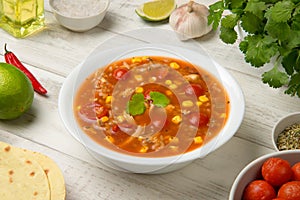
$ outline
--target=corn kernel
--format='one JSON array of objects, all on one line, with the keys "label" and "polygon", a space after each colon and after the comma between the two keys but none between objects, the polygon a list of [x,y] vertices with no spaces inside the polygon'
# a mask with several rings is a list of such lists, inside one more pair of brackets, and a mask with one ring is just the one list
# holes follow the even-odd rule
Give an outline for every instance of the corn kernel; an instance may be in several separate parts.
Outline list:
[{"label": "corn kernel", "polygon": [[172,81],[170,80],[166,80],[165,83],[167,85],[171,85],[172,83]]},{"label": "corn kernel", "polygon": [[148,147],[147,146],[143,146],[139,151],[141,153],[146,153],[148,149]]},{"label": "corn kernel", "polygon": [[199,96],[199,98],[198,98],[201,102],[205,102],[209,101],[208,97],[205,95],[201,95],[203,96]]},{"label": "corn kernel", "polygon": [[168,87],[170,87],[170,89],[176,89],[177,87],[177,85],[176,84],[172,84]]},{"label": "corn kernel", "polygon": [[172,122],[175,124],[179,124],[182,120],[181,116],[177,115],[172,118]]},{"label": "corn kernel", "polygon": [[106,136],[105,138],[108,142],[113,143],[114,142],[114,138],[111,136]]},{"label": "corn kernel", "polygon": [[203,104],[202,102],[198,101],[197,100],[197,105],[200,106]]},{"label": "corn kernel", "polygon": [[154,82],[158,79],[155,77],[150,77],[149,80],[149,82]]},{"label": "corn kernel", "polygon": [[135,75],[134,78],[139,82],[143,81],[143,77],[140,75]]},{"label": "corn kernel", "polygon": [[223,113],[219,116],[222,118],[226,118],[226,113]]},{"label": "corn kernel", "polygon": [[170,64],[170,68],[171,67],[174,69],[179,69],[180,68],[179,64],[175,62],[171,62]]},{"label": "corn kernel", "polygon": [[81,106],[77,106],[77,110],[80,110],[81,108]]},{"label": "corn kernel", "polygon": [[179,138],[177,137],[173,137],[169,139],[172,141],[169,141],[173,144],[178,144],[179,142]]},{"label": "corn kernel", "polygon": [[119,116],[117,116],[117,121],[121,123],[124,122],[125,118],[121,115]]},{"label": "corn kernel", "polygon": [[186,100],[182,102],[182,106],[185,107],[191,107],[195,104],[190,100]]},{"label": "corn kernel", "polygon": [[173,93],[169,90],[168,90],[164,93],[168,96],[171,96],[172,94]]},{"label": "corn kernel", "polygon": [[148,60],[150,58],[147,56],[143,56],[142,59],[144,61]]},{"label": "corn kernel", "polygon": [[103,123],[108,121],[110,119],[106,116],[104,116],[101,118],[101,122],[103,122]]},{"label": "corn kernel", "polygon": [[174,145],[168,147],[173,151],[177,151],[178,150],[178,146],[172,146]]},{"label": "corn kernel", "polygon": [[137,93],[141,93],[145,90],[141,87],[136,87],[135,92]]},{"label": "corn kernel", "polygon": [[133,63],[141,62],[143,60],[139,57],[133,57],[131,61]]},{"label": "corn kernel", "polygon": [[105,101],[107,104],[111,102],[112,98],[112,96],[107,96]]},{"label": "corn kernel", "polygon": [[194,143],[199,144],[200,144],[204,141],[203,140],[201,136],[198,136],[194,138]]}]

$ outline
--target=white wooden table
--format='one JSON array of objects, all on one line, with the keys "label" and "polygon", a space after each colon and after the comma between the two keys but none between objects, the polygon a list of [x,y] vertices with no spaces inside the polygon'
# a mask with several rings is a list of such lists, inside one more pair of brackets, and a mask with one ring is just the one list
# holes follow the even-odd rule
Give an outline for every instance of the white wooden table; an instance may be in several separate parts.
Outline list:
[{"label": "white wooden table", "polygon": [[[186,199],[213,199],[220,200],[227,199],[233,181],[243,167],[254,159],[264,154],[275,151],[271,142],[271,130],[276,121],[283,116],[295,111],[300,111],[300,98],[292,97],[283,94],[284,89],[273,89],[262,83],[261,78],[262,69],[255,69],[245,62],[242,54],[238,48],[238,44],[232,45],[227,45],[220,41],[216,31],[194,41],[205,49],[209,55],[227,69],[239,83],[245,95],[246,107],[245,116],[240,128],[232,139],[223,146],[203,159],[199,159],[182,169],[171,173],[160,175],[146,175],[130,174],[113,170],[98,162],[88,154],[85,148],[71,136],[64,126],[60,118],[58,110],[58,98],[61,87],[68,74],[82,61],[88,56],[91,51],[111,37],[119,36],[121,42],[153,42],[149,40],[143,41],[125,32],[151,27],[172,30],[167,23],[148,23],[142,20],[135,14],[134,9],[142,1],[124,0],[112,0],[108,13],[102,23],[97,27],[85,33],[77,33],[69,31],[58,24],[50,10],[47,0],[45,2],[47,28],[38,34],[22,39],[16,39],[0,29],[0,47],[4,47],[5,43],[38,78],[48,90],[49,96],[45,97],[35,94],[33,105],[29,112],[16,120],[8,121],[0,121],[0,140],[21,147],[44,153],[56,161],[64,174],[67,192],[67,200],[130,199]],[[0,54],[0,62],[4,61],[3,49]],[[208,5],[213,2],[205,0],[201,3]]]}]

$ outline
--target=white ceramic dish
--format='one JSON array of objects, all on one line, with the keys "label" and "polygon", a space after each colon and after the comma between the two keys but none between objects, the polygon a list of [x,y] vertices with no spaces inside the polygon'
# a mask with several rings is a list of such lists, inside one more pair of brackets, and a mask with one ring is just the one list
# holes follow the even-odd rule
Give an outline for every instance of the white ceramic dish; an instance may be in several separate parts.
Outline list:
[{"label": "white ceramic dish", "polygon": [[288,115],[283,117],[279,120],[278,121],[275,125],[272,130],[272,142],[274,147],[277,151],[279,150],[276,143],[277,143],[277,139],[279,134],[287,127],[292,125],[296,123],[300,124],[300,112],[296,112],[294,113],[288,114]]},{"label": "white ceramic dish", "polygon": [[[237,83],[229,73],[222,67],[207,57],[196,52],[181,47],[153,44],[149,45],[129,45],[105,51],[97,51],[97,49],[69,75],[62,88],[59,97],[59,111],[63,122],[69,132],[76,138],[85,145],[90,152],[100,161],[111,166],[116,166],[117,169],[135,173],[163,173],[172,171],[180,168],[188,164],[194,160],[203,157],[217,149],[229,140],[235,133],[238,129],[243,119],[245,107],[244,99],[242,91]],[[186,60],[203,68],[220,80],[227,91],[231,102],[230,113],[226,124],[218,136],[217,136],[201,148],[178,156],[174,156],[158,158],[144,158],[131,156],[116,152],[103,147],[92,140],[84,133],[78,127],[75,121],[72,109],[73,94],[84,79],[100,67],[103,67],[113,61],[129,57],[144,55],[156,55],[173,57]]]},{"label": "white ceramic dish", "polygon": [[243,192],[246,186],[252,181],[258,178],[260,173],[261,168],[264,162],[268,159],[272,157],[276,157],[281,158],[286,160],[292,165],[298,162],[300,162],[300,150],[288,150],[286,151],[280,151],[267,154],[260,157],[251,162],[239,173],[234,182],[231,188],[230,194],[229,196],[229,200],[241,200],[242,198]]},{"label": "white ceramic dish", "polygon": [[[73,31],[78,32],[82,32],[87,31],[93,28],[99,24],[104,18],[108,9],[110,2],[110,0],[98,0],[100,9],[95,13],[88,15],[71,16],[72,12],[71,8],[65,5],[61,5],[64,9],[62,10],[69,10],[70,14],[69,13],[67,14],[58,9],[56,5],[63,2],[65,3],[65,1],[53,0],[49,0],[49,4],[53,12],[55,17],[60,24],[65,27]],[[76,8],[76,10],[80,10],[77,12],[83,12],[79,9],[81,8]],[[72,3],[71,0],[69,0],[75,7],[76,3]]]}]

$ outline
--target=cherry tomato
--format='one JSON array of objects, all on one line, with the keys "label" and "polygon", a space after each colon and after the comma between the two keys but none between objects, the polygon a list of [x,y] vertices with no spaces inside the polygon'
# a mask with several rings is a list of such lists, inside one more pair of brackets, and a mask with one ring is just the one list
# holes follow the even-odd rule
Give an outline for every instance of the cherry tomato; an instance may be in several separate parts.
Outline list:
[{"label": "cherry tomato", "polygon": [[185,94],[188,95],[196,95],[198,97],[204,94],[205,91],[204,90],[199,84],[189,84],[189,85],[185,87]]},{"label": "cherry tomato", "polygon": [[286,200],[300,200],[300,181],[291,181],[286,183],[279,188],[278,195],[277,197],[282,198]]},{"label": "cherry tomato", "polygon": [[194,126],[199,127],[207,125],[208,121],[209,123],[209,118],[206,114],[195,112],[190,114],[188,115],[190,116],[188,116],[190,124],[192,124]]},{"label": "cherry tomato", "polygon": [[278,197],[279,198],[275,198],[271,200],[286,200],[286,199]]},{"label": "cherry tomato", "polygon": [[103,116],[107,116],[108,112],[108,109],[101,105],[97,103],[88,103],[80,108],[79,113],[82,119],[85,120],[94,120],[102,118]]},{"label": "cherry tomato", "polygon": [[126,73],[127,75],[128,70],[124,68],[118,68],[116,69],[115,69],[113,73],[113,77],[118,80],[125,79],[126,77]]},{"label": "cherry tomato", "polygon": [[251,182],[246,186],[246,187],[243,194],[243,200],[271,200],[274,198],[276,198],[276,193],[274,188],[269,183],[264,180],[255,180]]},{"label": "cherry tomato", "polygon": [[265,161],[262,167],[262,174],[263,178],[273,186],[280,186],[285,183],[292,179],[292,175],[293,173],[290,165],[289,162],[283,159],[279,158],[269,158],[269,159]]},{"label": "cherry tomato", "polygon": [[297,163],[292,166],[292,169],[293,173],[292,180],[299,181],[300,181],[300,162]]},{"label": "cherry tomato", "polygon": [[112,131],[114,132],[118,132],[120,129],[118,125],[116,124],[115,123],[112,127]]}]

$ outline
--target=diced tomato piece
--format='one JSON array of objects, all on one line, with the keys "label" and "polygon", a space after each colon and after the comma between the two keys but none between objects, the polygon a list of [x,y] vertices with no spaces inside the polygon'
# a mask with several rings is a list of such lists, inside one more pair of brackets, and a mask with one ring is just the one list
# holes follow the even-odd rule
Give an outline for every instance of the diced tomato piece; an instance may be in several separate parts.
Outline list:
[{"label": "diced tomato piece", "polygon": [[201,113],[196,112],[189,114],[189,118],[188,116],[190,124],[192,124],[194,126],[199,127],[207,125],[209,121],[209,117],[205,114],[200,112]]},{"label": "diced tomato piece", "polygon": [[124,68],[118,68],[116,69],[115,69],[113,73],[113,77],[118,80],[124,79],[128,76],[125,75],[128,74],[128,70]]},{"label": "diced tomato piece", "polygon": [[198,84],[188,84],[190,85],[186,86],[185,90],[185,94],[188,95],[196,95],[198,97],[204,94],[205,92],[205,90]]}]

